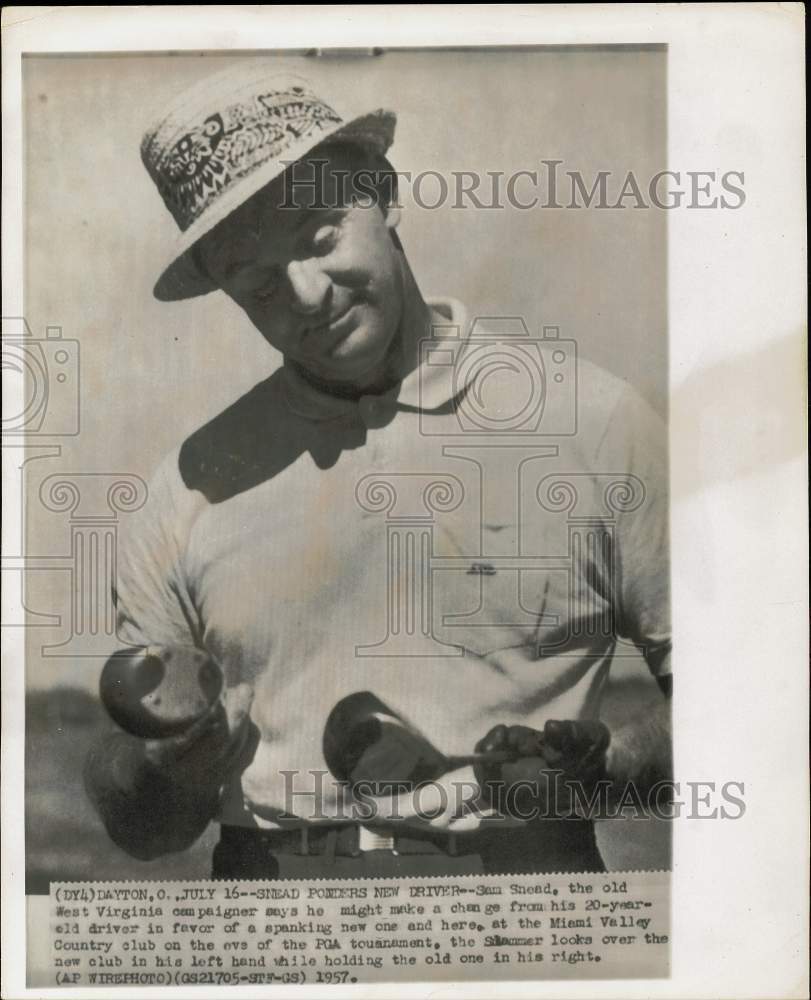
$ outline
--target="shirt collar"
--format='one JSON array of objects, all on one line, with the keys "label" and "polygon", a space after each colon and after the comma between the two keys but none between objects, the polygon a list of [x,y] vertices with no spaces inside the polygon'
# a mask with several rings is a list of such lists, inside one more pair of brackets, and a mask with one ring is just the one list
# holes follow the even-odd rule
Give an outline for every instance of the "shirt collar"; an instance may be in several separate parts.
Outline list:
[{"label": "shirt collar", "polygon": [[[313,421],[328,421],[357,415],[367,427],[385,426],[398,411],[423,412],[442,411],[467,389],[467,382],[453,363],[455,355],[468,336],[466,311],[461,303],[451,298],[427,299],[427,304],[447,322],[433,324],[432,337],[420,343],[420,364],[405,376],[401,383],[382,394],[369,394],[353,400],[328,393],[312,385],[290,365],[285,364],[283,369],[285,393],[289,408],[298,415]],[[437,339],[447,341],[448,346],[435,351],[431,348]],[[468,372],[474,366],[464,366]]]}]

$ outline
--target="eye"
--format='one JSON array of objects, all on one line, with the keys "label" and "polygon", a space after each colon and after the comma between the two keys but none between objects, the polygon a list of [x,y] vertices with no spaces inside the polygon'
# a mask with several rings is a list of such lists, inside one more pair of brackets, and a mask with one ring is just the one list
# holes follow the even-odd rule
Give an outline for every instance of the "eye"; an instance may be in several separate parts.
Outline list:
[{"label": "eye", "polygon": [[252,293],[253,298],[261,304],[268,304],[276,295],[281,287],[282,279],[281,271],[275,268],[268,276],[266,280],[255,289]]}]

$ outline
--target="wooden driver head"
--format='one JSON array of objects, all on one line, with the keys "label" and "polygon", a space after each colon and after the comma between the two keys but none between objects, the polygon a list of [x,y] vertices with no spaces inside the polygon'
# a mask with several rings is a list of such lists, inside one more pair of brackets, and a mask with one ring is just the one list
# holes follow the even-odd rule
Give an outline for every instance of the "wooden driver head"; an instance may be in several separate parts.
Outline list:
[{"label": "wooden driver head", "polygon": [[218,700],[223,686],[223,676],[218,666],[208,654],[194,647],[178,646],[152,646],[120,650],[113,654],[104,666],[100,681],[100,697],[111,718],[128,733],[141,738],[165,738],[181,734],[210,710]]},{"label": "wooden driver head", "polygon": [[429,740],[400,715],[391,709],[369,691],[350,694],[336,704],[326,722],[323,739],[323,754],[332,774],[339,780],[368,785],[372,794],[399,793],[426,781],[434,780],[448,769],[448,760]]}]

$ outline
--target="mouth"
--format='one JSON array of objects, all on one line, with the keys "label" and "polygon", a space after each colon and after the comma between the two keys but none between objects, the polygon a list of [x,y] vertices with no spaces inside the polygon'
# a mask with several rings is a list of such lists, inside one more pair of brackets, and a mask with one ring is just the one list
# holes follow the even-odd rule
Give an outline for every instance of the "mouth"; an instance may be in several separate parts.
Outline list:
[{"label": "mouth", "polygon": [[313,327],[309,327],[305,333],[305,339],[320,351],[329,350],[335,346],[354,328],[350,316],[355,306],[355,302],[350,305],[325,321]]}]

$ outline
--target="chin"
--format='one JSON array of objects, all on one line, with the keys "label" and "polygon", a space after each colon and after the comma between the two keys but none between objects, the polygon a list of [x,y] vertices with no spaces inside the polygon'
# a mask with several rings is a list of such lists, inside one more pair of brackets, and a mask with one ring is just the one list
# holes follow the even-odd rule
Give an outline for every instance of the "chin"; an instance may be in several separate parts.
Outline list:
[{"label": "chin", "polygon": [[323,360],[324,373],[346,380],[370,374],[378,374],[377,369],[384,364],[392,339],[391,335],[386,336],[377,331],[370,331],[362,327],[355,330],[339,343],[330,355]]}]

